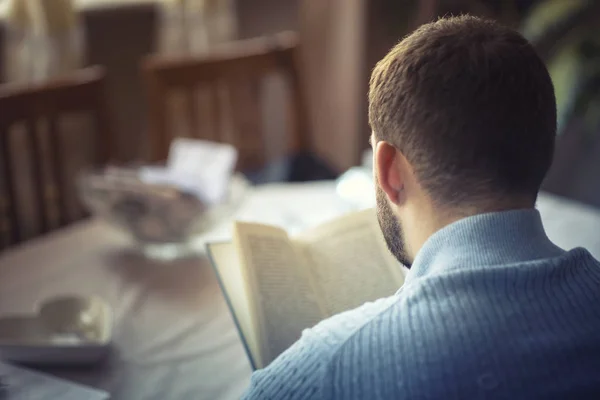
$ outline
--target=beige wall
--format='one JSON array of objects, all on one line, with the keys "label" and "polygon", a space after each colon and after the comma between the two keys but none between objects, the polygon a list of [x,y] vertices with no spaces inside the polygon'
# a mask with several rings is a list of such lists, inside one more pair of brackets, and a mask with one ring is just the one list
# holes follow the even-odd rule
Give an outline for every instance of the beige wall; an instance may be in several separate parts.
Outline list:
[{"label": "beige wall", "polygon": [[365,22],[366,0],[304,0],[300,12],[300,31],[303,38],[305,70],[308,80],[308,94],[316,149],[339,170],[343,170],[357,163],[359,159],[359,153],[367,139],[364,130],[366,103],[365,58]]}]

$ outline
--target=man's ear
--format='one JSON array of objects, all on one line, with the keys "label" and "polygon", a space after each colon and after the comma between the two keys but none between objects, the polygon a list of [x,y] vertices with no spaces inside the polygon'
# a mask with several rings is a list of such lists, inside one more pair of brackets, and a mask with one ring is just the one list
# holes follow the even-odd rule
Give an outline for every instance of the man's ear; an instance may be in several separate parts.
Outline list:
[{"label": "man's ear", "polygon": [[377,142],[374,154],[374,165],[379,185],[392,203],[396,204],[400,204],[400,196],[401,192],[404,187],[404,180],[401,173],[400,164],[398,158],[402,156],[395,147],[389,143],[384,141]]}]

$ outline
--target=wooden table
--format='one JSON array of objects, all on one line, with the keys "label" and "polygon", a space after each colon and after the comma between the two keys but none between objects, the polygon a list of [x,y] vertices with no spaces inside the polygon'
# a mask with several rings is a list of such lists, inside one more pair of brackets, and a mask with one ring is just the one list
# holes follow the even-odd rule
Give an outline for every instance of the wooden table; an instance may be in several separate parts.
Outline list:
[{"label": "wooden table", "polygon": [[[129,239],[97,219],[81,223],[9,251],[0,256],[0,312],[32,312],[38,300],[62,293],[91,294],[99,295],[110,303],[114,311],[114,350],[105,364],[88,370],[58,369],[46,370],[54,374],[109,391],[114,399],[221,399],[238,398],[248,384],[251,372],[249,364],[211,267],[205,257],[191,258],[174,262],[155,262],[145,259],[133,251]],[[253,191],[237,213],[240,218],[284,225],[294,231],[320,223],[349,209],[336,195],[334,186],[330,183],[288,186],[271,186]],[[229,237],[230,222],[224,222],[200,240],[223,240]]]},{"label": "wooden table", "polygon": [[[173,262],[149,261],[136,254],[127,238],[100,221],[90,220],[9,251],[0,256],[0,312],[31,312],[38,301],[49,296],[67,293],[96,294],[107,300],[114,309],[114,344],[112,353],[104,364],[87,369],[45,369],[50,373],[111,392],[112,399],[221,399],[238,398],[248,384],[251,371],[240,341],[213,272],[206,258],[202,256]],[[266,186],[253,191],[237,213],[241,219],[280,224],[296,231],[315,225],[349,210],[349,206],[337,197],[333,182]],[[586,246],[596,257],[600,257],[600,211],[549,196],[542,196],[539,205],[550,237],[563,247]],[[200,240],[221,240],[229,237],[230,221],[226,221]]]}]

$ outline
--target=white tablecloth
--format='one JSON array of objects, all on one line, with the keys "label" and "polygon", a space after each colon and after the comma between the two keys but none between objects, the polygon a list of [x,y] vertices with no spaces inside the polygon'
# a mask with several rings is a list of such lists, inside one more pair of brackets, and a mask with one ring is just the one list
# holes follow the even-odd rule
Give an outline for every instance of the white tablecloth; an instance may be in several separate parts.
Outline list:
[{"label": "white tablecloth", "polygon": [[[234,325],[208,260],[203,256],[166,263],[147,260],[134,253],[128,239],[100,221],[90,220],[31,242],[0,255],[0,313],[31,312],[38,301],[53,295],[68,293],[93,294],[103,297],[114,309],[113,351],[105,364],[84,370],[45,369],[51,373],[111,392],[112,399],[237,399],[248,384],[251,371]],[[282,225],[294,232],[317,225],[347,211],[351,208],[337,196],[333,182],[267,186],[254,191],[236,214],[241,219]],[[600,258],[600,211],[543,194],[540,198],[539,206],[550,237],[566,249],[582,245]],[[229,239],[231,221],[225,221],[198,241]]]}]

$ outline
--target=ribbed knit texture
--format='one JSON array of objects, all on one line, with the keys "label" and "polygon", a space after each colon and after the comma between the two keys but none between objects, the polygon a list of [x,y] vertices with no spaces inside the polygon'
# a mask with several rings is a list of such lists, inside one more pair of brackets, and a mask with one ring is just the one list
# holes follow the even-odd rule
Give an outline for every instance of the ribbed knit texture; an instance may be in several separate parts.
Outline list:
[{"label": "ribbed knit texture", "polygon": [[333,317],[304,332],[301,339],[265,369],[254,373],[246,398],[266,399],[600,399],[600,265],[585,249],[562,250],[550,242],[543,229],[539,213],[534,210],[517,210],[469,217],[447,226],[430,237],[418,254],[402,288],[395,295]]}]

